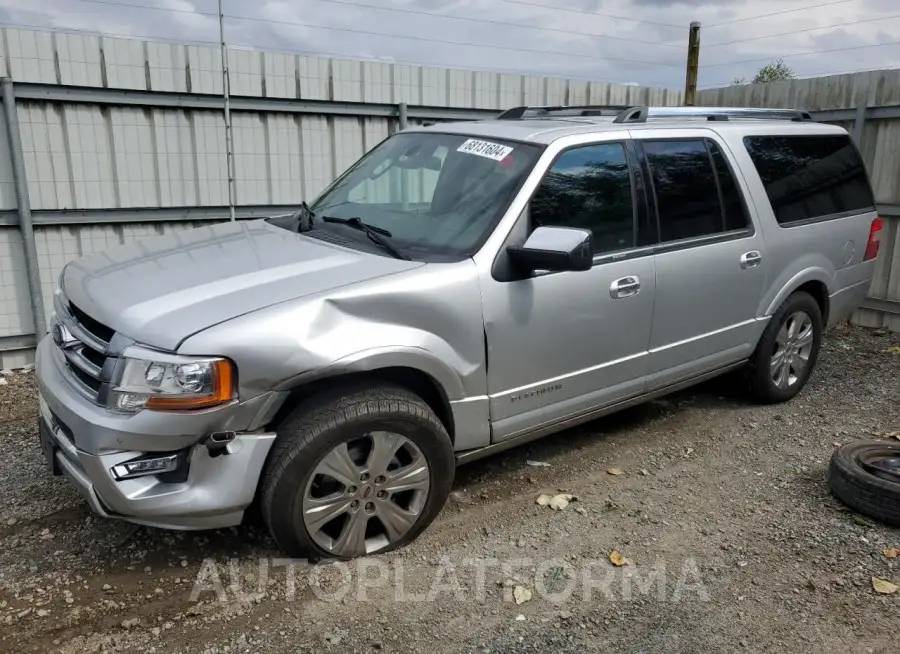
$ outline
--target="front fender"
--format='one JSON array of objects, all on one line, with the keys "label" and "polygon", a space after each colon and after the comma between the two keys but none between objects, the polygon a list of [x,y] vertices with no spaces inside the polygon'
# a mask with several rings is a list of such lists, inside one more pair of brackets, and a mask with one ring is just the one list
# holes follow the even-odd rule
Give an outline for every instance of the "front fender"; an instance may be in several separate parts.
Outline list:
[{"label": "front fender", "polygon": [[452,264],[430,264],[411,271],[382,277],[262,309],[211,327],[182,343],[181,353],[226,356],[236,363],[240,396],[247,399],[277,389],[279,396],[304,383],[335,375],[401,367],[422,372],[440,386],[453,412],[457,446],[477,447],[489,441],[485,345],[480,289],[474,264],[469,260]]},{"label": "front fender", "polygon": [[440,386],[449,402],[465,398],[465,389],[460,375],[450,366],[424,348],[409,346],[381,346],[358,351],[344,356],[323,367],[305,372],[282,382],[275,390],[282,391],[316,380],[350,373],[369,372],[380,369],[398,367],[413,369],[428,375]]},{"label": "front fender", "polygon": [[283,393],[282,398],[286,398],[287,393],[299,386],[319,380],[355,373],[376,371],[380,369],[395,368],[412,369],[427,375],[438,385],[451,411],[454,429],[454,446],[457,451],[476,449],[490,444],[491,434],[489,408],[487,396],[467,396],[464,383],[459,373],[437,356],[423,348],[411,346],[381,346],[358,351],[344,356],[328,365],[302,373],[281,383],[275,390]]}]

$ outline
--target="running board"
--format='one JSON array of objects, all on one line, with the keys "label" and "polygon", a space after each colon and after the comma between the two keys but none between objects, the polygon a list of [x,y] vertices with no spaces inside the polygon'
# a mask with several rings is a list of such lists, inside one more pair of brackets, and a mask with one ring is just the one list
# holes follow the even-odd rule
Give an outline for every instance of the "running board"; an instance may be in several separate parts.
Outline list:
[{"label": "running board", "polygon": [[746,359],[687,379],[638,396],[596,409],[559,421],[543,425],[508,439],[479,449],[464,451],[457,454],[457,465],[468,463],[518,446],[584,423],[658,398],[693,386],[746,365]]}]

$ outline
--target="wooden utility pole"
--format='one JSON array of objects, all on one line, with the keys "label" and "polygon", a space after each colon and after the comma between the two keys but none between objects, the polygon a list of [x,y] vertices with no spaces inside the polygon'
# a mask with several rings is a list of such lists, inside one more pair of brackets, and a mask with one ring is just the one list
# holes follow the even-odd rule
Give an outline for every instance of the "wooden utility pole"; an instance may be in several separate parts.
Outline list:
[{"label": "wooden utility pole", "polygon": [[684,102],[684,106],[694,106],[696,97],[699,68],[700,40],[700,33],[701,23],[695,21],[690,24],[689,38],[687,56],[687,63]]}]

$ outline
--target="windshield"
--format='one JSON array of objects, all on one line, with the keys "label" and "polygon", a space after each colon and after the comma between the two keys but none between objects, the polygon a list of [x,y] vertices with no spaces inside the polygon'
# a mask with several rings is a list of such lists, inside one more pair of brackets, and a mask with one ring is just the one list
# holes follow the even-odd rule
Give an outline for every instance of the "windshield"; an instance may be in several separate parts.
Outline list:
[{"label": "windshield", "polygon": [[[315,212],[317,228],[350,230],[338,223],[326,223],[323,218],[357,218],[368,225],[389,232],[391,244],[411,257],[447,261],[471,256],[485,240],[540,154],[541,147],[498,139],[477,139],[463,135],[415,132],[398,134],[386,140],[364,157],[322,194],[311,208]],[[361,244],[368,241],[364,234],[360,236]]]}]

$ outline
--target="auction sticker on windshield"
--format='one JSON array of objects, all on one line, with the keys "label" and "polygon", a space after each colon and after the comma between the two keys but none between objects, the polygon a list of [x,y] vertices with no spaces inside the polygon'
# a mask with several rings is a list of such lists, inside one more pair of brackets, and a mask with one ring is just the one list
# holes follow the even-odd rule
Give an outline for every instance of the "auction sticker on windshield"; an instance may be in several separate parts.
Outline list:
[{"label": "auction sticker on windshield", "polygon": [[512,147],[475,139],[467,139],[456,151],[466,153],[493,159],[497,161],[501,161],[515,149]]}]

